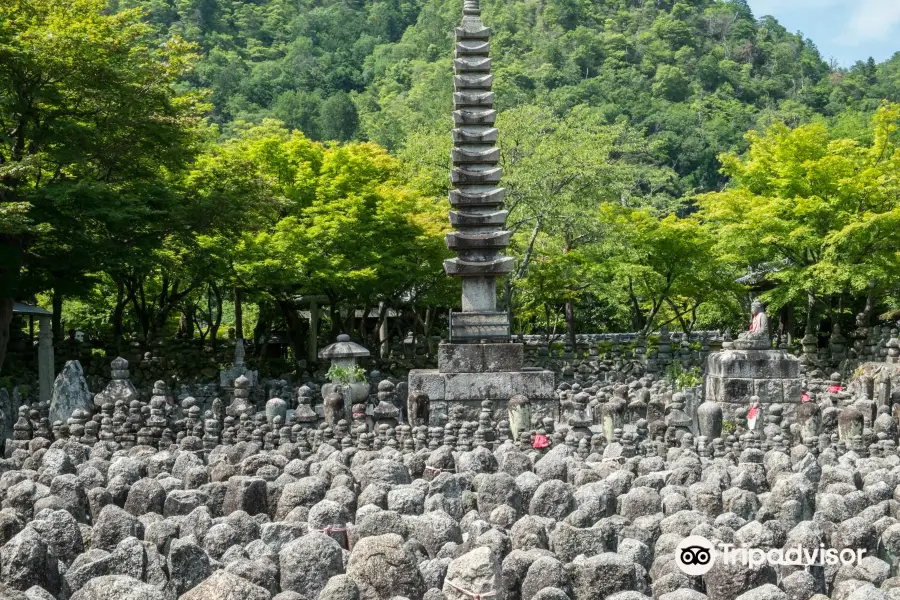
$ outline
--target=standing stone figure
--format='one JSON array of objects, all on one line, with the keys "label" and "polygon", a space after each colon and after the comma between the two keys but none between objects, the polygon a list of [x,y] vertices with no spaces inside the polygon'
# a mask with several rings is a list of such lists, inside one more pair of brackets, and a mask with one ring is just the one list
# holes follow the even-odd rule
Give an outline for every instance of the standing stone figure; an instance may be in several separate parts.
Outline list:
[{"label": "standing stone figure", "polygon": [[518,439],[521,434],[530,431],[531,427],[531,407],[529,399],[522,395],[515,395],[508,401],[507,408],[509,426],[514,440]]},{"label": "standing stone figure", "polygon": [[104,390],[94,396],[93,401],[95,409],[100,410],[105,403],[110,402],[114,404],[121,399],[127,404],[138,398],[138,392],[128,378],[129,378],[129,364],[127,360],[121,357],[118,357],[111,362],[111,379]]},{"label": "standing stone figure", "polygon": [[407,415],[410,425],[428,425],[429,421],[429,395],[423,391],[413,391],[407,395]]},{"label": "standing stone figure", "polygon": [[79,361],[73,360],[66,363],[54,382],[50,400],[49,417],[50,423],[60,421],[65,422],[71,417],[75,410],[81,409],[93,413],[93,396],[89,390]]}]

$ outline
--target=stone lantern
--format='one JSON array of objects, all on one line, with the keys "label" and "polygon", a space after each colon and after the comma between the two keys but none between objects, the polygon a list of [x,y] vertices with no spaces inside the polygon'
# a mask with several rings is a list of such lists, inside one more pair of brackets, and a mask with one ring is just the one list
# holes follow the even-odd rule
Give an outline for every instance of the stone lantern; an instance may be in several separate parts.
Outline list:
[{"label": "stone lantern", "polygon": [[[339,367],[346,370],[352,375],[358,370],[358,359],[370,357],[370,352],[364,347],[351,341],[349,336],[345,334],[340,334],[336,342],[319,351],[319,359],[329,359],[332,367]],[[363,376],[360,381],[351,376],[350,381],[344,381],[335,377],[327,384],[323,385],[321,390],[323,398],[335,392],[343,396],[345,417],[341,417],[350,421],[351,406],[358,403],[366,403],[368,399],[370,386]]]}]

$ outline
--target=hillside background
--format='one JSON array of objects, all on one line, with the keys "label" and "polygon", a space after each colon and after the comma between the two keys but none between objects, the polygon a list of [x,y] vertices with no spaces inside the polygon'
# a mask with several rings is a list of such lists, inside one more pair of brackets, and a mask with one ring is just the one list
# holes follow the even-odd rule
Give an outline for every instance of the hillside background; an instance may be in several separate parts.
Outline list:
[{"label": "hillside background", "polygon": [[[885,62],[861,61],[848,69],[834,69],[822,59],[814,42],[786,31],[774,18],[754,14],[743,0],[678,2],[659,1],[487,0],[482,3],[484,21],[492,28],[497,104],[500,111],[530,103],[547,104],[562,115],[579,104],[597,108],[609,123],[625,120],[651,141],[660,161],[679,175],[674,195],[717,189],[725,183],[716,158],[720,152],[744,150],[744,134],[776,119],[794,125],[825,118],[837,129],[856,136],[882,100],[900,100],[900,54]],[[113,0],[113,8],[142,7],[162,38],[176,34],[201,46],[203,57],[184,85],[212,91],[213,118],[225,127],[234,122],[275,118],[317,140],[370,140],[397,152],[413,133],[450,130],[452,32],[461,12],[458,0],[407,1],[201,0]]]}]

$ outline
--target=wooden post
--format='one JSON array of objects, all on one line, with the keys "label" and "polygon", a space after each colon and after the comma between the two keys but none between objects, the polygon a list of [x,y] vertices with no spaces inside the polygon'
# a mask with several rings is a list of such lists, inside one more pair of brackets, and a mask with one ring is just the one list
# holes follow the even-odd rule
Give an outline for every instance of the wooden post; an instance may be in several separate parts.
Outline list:
[{"label": "wooden post", "polygon": [[316,362],[317,358],[318,315],[318,305],[315,299],[310,300],[309,309],[310,313],[309,326],[308,349],[308,362],[312,363]]},{"label": "wooden post", "polygon": [[242,292],[240,288],[236,287],[234,289],[234,302],[235,324],[235,339],[244,339],[243,331],[242,312]]},{"label": "wooden post", "polygon": [[384,302],[380,302],[379,314],[383,317],[379,326],[378,334],[379,342],[379,354],[380,358],[385,359],[388,357],[390,348],[389,345],[389,335],[387,310],[384,306]]},{"label": "wooden post", "polygon": [[50,402],[55,370],[54,361],[53,336],[51,323],[52,319],[51,315],[41,315],[39,318],[38,359],[39,379],[39,400],[42,402]]}]

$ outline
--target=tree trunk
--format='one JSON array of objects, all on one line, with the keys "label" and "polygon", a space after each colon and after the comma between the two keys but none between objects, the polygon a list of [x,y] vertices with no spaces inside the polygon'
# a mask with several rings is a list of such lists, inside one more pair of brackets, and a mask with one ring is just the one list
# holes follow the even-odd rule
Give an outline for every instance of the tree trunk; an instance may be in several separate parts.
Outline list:
[{"label": "tree trunk", "polygon": [[331,323],[331,330],[330,339],[335,340],[337,336],[341,333],[340,329],[341,321],[338,307],[333,299],[329,298],[329,311]]},{"label": "tree trunk", "polygon": [[13,310],[14,300],[10,297],[0,297],[0,373],[2,373],[2,369],[7,351],[7,348],[10,336],[10,326],[13,316]]},{"label": "tree trunk", "polygon": [[258,364],[260,369],[264,366],[266,362],[270,327],[273,308],[261,301],[258,305],[259,317],[254,332],[254,345],[259,360]]},{"label": "tree trunk", "polygon": [[123,337],[123,314],[127,299],[123,283],[117,283],[117,298],[115,308],[113,312],[112,322],[114,334],[114,343],[117,355],[121,354]]},{"label": "tree trunk", "polygon": [[428,355],[430,358],[434,354],[431,341],[431,332],[435,311],[433,307],[427,307],[426,312],[424,326],[424,336]]},{"label": "tree trunk", "polygon": [[565,302],[565,316],[568,336],[569,338],[569,343],[573,352],[576,352],[577,343],[576,339],[575,322],[575,312],[574,305],[571,301]]},{"label": "tree trunk", "polygon": [[[179,333],[182,338],[188,339],[192,339],[194,335],[195,325],[195,307],[192,305],[188,305],[181,313],[179,321]],[[201,327],[200,332],[202,340],[205,336]]]},{"label": "tree trunk", "polygon": [[342,332],[349,334],[355,331],[355,318],[356,309],[355,305],[351,305],[348,309],[342,325]]},{"label": "tree trunk", "polygon": [[369,304],[366,304],[363,309],[363,313],[360,322],[359,331],[361,340],[364,345],[368,345],[369,340],[367,338],[367,319],[371,308]]},{"label": "tree trunk", "polygon": [[151,320],[153,307],[148,305],[144,288],[144,276],[133,273],[126,280],[126,286],[128,298],[131,303],[145,343],[149,342],[152,327]]},{"label": "tree trunk", "polygon": [[815,296],[810,292],[807,293],[807,317],[805,327],[805,335],[813,335],[815,332],[815,326],[813,317],[815,306]]},{"label": "tree trunk", "polygon": [[63,299],[62,293],[55,287],[54,288],[51,301],[52,303],[52,329],[54,342],[59,342],[64,339],[62,327],[61,315]]},{"label": "tree trunk", "polygon": [[635,331],[642,331],[645,329],[646,323],[643,313],[640,308],[640,304],[633,290],[633,282],[629,277],[629,299],[632,309],[632,326]]},{"label": "tree trunk", "polygon": [[[217,347],[217,339],[218,331],[222,323],[224,298],[218,286],[212,285],[210,286],[215,303],[216,316],[210,320],[210,336],[211,346],[214,351]],[[212,307],[209,312],[212,314]]]},{"label": "tree trunk", "polygon": [[295,307],[287,301],[279,300],[278,305],[284,317],[291,348],[295,361],[306,356],[305,347],[306,336],[305,334],[306,328],[303,321]]},{"label": "tree trunk", "polygon": [[379,355],[380,359],[386,359],[389,354],[389,329],[387,322],[389,307],[386,302],[382,302],[379,309],[378,325],[376,330],[378,339]]},{"label": "tree trunk", "polygon": [[265,303],[261,302],[258,305],[258,313],[259,317],[253,332],[253,345],[259,352],[259,349],[265,340],[264,338],[268,329],[268,324],[270,319],[269,308]]},{"label": "tree trunk", "polygon": [[863,325],[867,327],[870,323],[872,314],[874,313],[876,305],[876,280],[870,280],[868,287],[865,306],[863,312]]},{"label": "tree trunk", "polygon": [[516,277],[518,279],[525,277],[527,273],[528,266],[529,266],[535,243],[542,226],[542,218],[539,217],[534,227],[521,265]]},{"label": "tree trunk", "polygon": [[234,287],[234,302],[235,324],[235,337],[242,340],[244,336],[243,332],[242,309],[243,295],[242,290],[238,287]]}]

